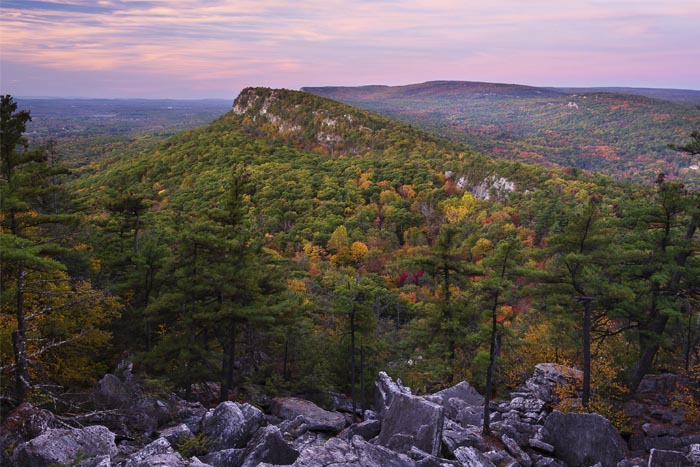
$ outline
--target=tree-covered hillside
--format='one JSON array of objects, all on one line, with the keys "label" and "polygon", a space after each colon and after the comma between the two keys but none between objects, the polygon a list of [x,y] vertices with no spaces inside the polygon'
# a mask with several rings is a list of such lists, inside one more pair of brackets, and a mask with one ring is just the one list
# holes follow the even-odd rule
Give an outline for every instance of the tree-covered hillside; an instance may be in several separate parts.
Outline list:
[{"label": "tree-covered hillside", "polygon": [[347,103],[419,126],[441,136],[468,144],[477,150],[502,158],[539,164],[578,168],[604,173],[619,179],[653,183],[656,173],[661,172],[695,187],[700,183],[697,156],[676,153],[668,148],[669,143],[680,143],[700,127],[700,110],[694,106],[638,95],[588,90],[541,88],[515,85],[446,81],[404,86],[385,86],[305,88],[308,92]]},{"label": "tree-covered hillside", "polygon": [[[596,410],[613,411],[611,402],[636,388],[642,375],[661,369],[695,374],[700,358],[697,323],[700,273],[698,195],[660,175],[653,186],[617,183],[603,176],[494,159],[378,116],[304,92],[251,88],[243,91],[228,114],[207,126],[179,134],[148,150],[98,163],[67,184],[51,178],[70,201],[59,207],[74,214],[71,235],[55,236],[31,223],[56,207],[34,193],[40,160],[28,158],[20,145],[3,147],[3,186],[3,238],[2,362],[19,361],[8,336],[17,334],[16,303],[21,295],[26,316],[59,318],[68,311],[44,312],[54,278],[67,278],[66,287],[89,286],[114,300],[89,308],[95,328],[111,333],[111,343],[74,339],[65,345],[91,345],[96,361],[105,365],[124,350],[134,357],[141,374],[190,396],[205,382],[217,381],[220,399],[289,393],[320,396],[332,389],[346,393],[363,406],[378,369],[387,369],[421,391],[468,378],[489,396],[518,385],[537,362],[548,361],[580,366],[591,379],[584,404]],[[57,340],[40,319],[26,325],[29,388],[39,395],[43,386],[77,384],[73,362],[55,353],[58,346],[37,354],[31,349]],[[22,367],[12,362],[3,366],[2,393],[23,398],[14,388]],[[697,393],[697,386],[672,396],[687,405]],[[54,229],[66,229],[67,219],[52,218]],[[50,237],[62,248],[38,248]],[[20,215],[26,229],[14,229]],[[65,340],[77,330],[65,328]]]}]

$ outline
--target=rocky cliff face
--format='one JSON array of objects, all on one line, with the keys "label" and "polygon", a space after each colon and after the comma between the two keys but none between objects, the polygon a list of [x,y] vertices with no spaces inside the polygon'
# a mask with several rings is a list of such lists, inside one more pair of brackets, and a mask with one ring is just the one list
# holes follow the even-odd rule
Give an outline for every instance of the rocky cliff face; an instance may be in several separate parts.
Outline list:
[{"label": "rocky cliff face", "polygon": [[[247,403],[225,402],[211,409],[174,397],[164,400],[144,396],[134,382],[107,375],[100,383],[94,394],[95,408],[90,426],[70,428],[60,419],[49,412],[24,404],[6,419],[0,432],[2,465],[41,467],[64,465],[91,467],[191,466],[242,467],[291,465],[298,467],[518,467],[565,467],[700,466],[700,434],[688,432],[690,426],[664,431],[667,444],[630,452],[628,444],[606,419],[597,414],[563,413],[551,410],[556,385],[577,379],[576,371],[554,364],[540,364],[526,384],[507,401],[492,405],[491,425],[494,434],[485,438],[481,433],[484,400],[466,381],[431,395],[417,396],[402,384],[381,372],[376,382],[375,411],[365,410],[362,421],[355,422],[352,414],[339,411],[348,405],[339,400],[335,410],[325,410],[308,401],[294,398],[274,399],[266,413]],[[649,423],[645,432],[660,434],[658,424]]]}]

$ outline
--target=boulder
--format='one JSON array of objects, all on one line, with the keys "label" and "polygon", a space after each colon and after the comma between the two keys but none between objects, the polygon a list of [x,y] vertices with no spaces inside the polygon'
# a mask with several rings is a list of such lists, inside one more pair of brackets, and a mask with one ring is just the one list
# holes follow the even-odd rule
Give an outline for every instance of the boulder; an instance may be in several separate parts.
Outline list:
[{"label": "boulder", "polygon": [[281,418],[288,420],[294,419],[298,416],[302,416],[307,426],[307,429],[313,431],[324,431],[337,433],[343,429],[346,424],[346,419],[341,413],[328,411],[321,408],[312,402],[303,399],[287,397],[274,399],[272,405],[272,414]]},{"label": "boulder", "polygon": [[81,457],[93,457],[103,455],[113,456],[118,452],[114,441],[115,435],[103,426],[90,426],[82,429],[49,429],[37,437],[16,447],[12,455],[12,465],[31,467],[44,467],[54,464],[69,464],[77,460]]},{"label": "boulder", "polygon": [[0,427],[0,465],[10,465],[10,455],[13,448],[42,434],[50,428],[62,428],[52,413],[46,410],[38,408],[26,402],[21,404],[8,414]]},{"label": "boulder", "polygon": [[579,370],[553,363],[541,363],[536,365],[532,377],[527,380],[525,384],[525,389],[537,398],[547,403],[555,402],[557,398],[554,390],[557,386],[566,385],[578,385],[583,377],[583,373]]},{"label": "boulder", "polygon": [[532,461],[529,455],[521,449],[517,442],[505,434],[504,434],[500,437],[509,454],[513,456],[521,466],[526,467],[532,467]]},{"label": "boulder", "polygon": [[162,467],[187,467],[189,464],[179,453],[174,450],[168,441],[164,438],[159,438],[127,458],[124,467],[151,467],[155,466]]},{"label": "boulder", "polygon": [[462,467],[458,461],[449,460],[428,454],[413,446],[407,456],[416,461],[416,467]]},{"label": "boulder", "polygon": [[460,447],[454,453],[455,457],[463,467],[495,467],[495,465],[479,451],[472,447]]},{"label": "boulder", "polygon": [[652,449],[649,456],[648,467],[692,467],[692,463],[690,461],[683,453],[676,451],[672,451]]},{"label": "boulder", "polygon": [[308,426],[303,416],[299,415],[294,418],[282,421],[278,426],[283,436],[289,439],[295,439],[302,435],[308,431]]},{"label": "boulder", "polygon": [[194,436],[187,424],[182,424],[160,430],[158,432],[159,437],[166,438],[171,445],[176,445]]},{"label": "boulder", "polygon": [[93,395],[95,404],[99,407],[114,409],[128,406],[138,396],[133,386],[124,382],[119,378],[112,374],[106,374],[97,382],[97,387]]},{"label": "boulder", "polygon": [[268,426],[259,430],[250,443],[243,456],[245,460],[241,467],[254,467],[263,462],[278,465],[289,465],[295,462],[299,455],[299,452],[291,448],[283,439],[278,427],[274,426]]},{"label": "boulder", "polygon": [[444,417],[444,411],[442,406],[427,401],[420,397],[399,393],[395,393],[389,409],[384,413],[381,430],[377,440],[378,444],[402,453],[407,453],[413,445],[435,457],[440,451]]},{"label": "boulder", "polygon": [[469,383],[462,381],[456,385],[442,390],[435,393],[432,397],[437,397],[442,400],[440,403],[445,410],[445,416],[458,421],[458,415],[460,411],[469,408],[476,408],[475,413],[483,412],[484,398]]},{"label": "boulder", "polygon": [[605,467],[616,467],[618,462],[626,457],[626,444],[618,432],[607,419],[597,414],[573,413],[564,413],[556,411],[548,416],[540,433],[540,439],[546,443],[553,446],[555,457],[574,467],[589,467],[599,462]]},{"label": "boulder", "polygon": [[442,437],[442,441],[444,446],[450,454],[454,455],[454,452],[461,447],[473,447],[481,451],[485,450],[485,446],[481,434],[481,429],[468,429],[448,420],[445,421]]},{"label": "boulder", "polygon": [[700,467],[700,444],[693,444],[689,446],[689,452],[687,457],[693,467]]},{"label": "boulder", "polygon": [[331,465],[335,467],[416,467],[416,462],[404,455],[369,443],[356,436],[350,441],[339,438],[332,438],[322,446],[311,447],[302,452],[299,457],[293,465],[295,467],[325,467]]},{"label": "boulder", "polygon": [[244,460],[245,449],[240,448],[232,448],[208,453],[203,458],[204,462],[213,466],[214,467],[239,467],[243,464]]},{"label": "boulder", "polygon": [[315,432],[307,431],[307,432],[294,439],[291,443],[291,447],[297,451],[302,452],[307,449],[311,447],[316,447],[322,445],[328,441],[328,434],[321,432]]},{"label": "boulder", "polygon": [[396,394],[403,394],[410,395],[411,393],[410,388],[403,386],[400,380],[394,381],[383,371],[378,373],[378,377],[375,383],[375,392],[374,403],[375,409],[380,417],[381,418],[386,410],[389,408]]},{"label": "boulder", "polygon": [[110,456],[106,455],[99,455],[101,456],[92,457],[88,459],[83,460],[77,467],[112,467]]},{"label": "boulder", "polygon": [[202,421],[202,434],[209,439],[213,450],[244,447],[254,434],[262,425],[264,421],[264,415],[260,410],[246,403],[242,404],[226,401],[206,413]]},{"label": "boulder", "polygon": [[355,436],[359,436],[368,441],[375,437],[380,433],[381,427],[381,422],[377,420],[366,420],[360,423],[353,424],[346,428],[337,435],[339,437],[350,440]]}]

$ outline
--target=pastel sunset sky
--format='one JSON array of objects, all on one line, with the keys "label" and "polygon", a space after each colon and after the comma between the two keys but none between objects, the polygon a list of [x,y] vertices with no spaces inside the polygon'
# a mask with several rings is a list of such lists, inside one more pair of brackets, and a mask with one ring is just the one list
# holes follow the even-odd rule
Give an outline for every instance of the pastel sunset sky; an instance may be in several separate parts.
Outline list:
[{"label": "pastel sunset sky", "polygon": [[298,87],[331,85],[406,84],[434,80],[486,81],[548,86],[623,86],[700,89],[700,0],[224,0],[0,0],[0,33],[1,49],[0,92],[17,96],[186,98],[234,98],[245,86]]}]

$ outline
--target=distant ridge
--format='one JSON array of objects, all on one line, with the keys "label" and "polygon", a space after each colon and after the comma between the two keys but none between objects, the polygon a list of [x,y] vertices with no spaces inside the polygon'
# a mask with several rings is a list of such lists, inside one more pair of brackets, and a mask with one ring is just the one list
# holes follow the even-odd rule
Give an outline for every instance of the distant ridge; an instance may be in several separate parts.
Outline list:
[{"label": "distant ridge", "polygon": [[700,129],[700,91],[686,90],[611,87],[603,88],[547,88],[512,84],[457,81],[433,81],[400,86],[321,87],[303,87],[304,91],[355,106],[414,125],[437,135],[471,146],[481,152],[505,159],[548,165],[577,168],[599,172],[621,179],[653,183],[659,172],[682,179],[691,186],[700,187],[700,172],[697,168],[697,161],[688,155],[671,150],[669,144],[684,144],[691,132]]},{"label": "distant ridge", "polygon": [[515,84],[460,81],[429,81],[429,82],[399,86],[372,85],[353,87],[302,87],[302,91],[309,92],[323,97],[336,96],[352,97],[361,94],[363,99],[380,98],[385,99],[430,97],[435,95],[462,97],[466,95],[473,96],[529,97],[562,96],[566,91]]},{"label": "distant ridge", "polygon": [[655,88],[612,87],[552,87],[547,89],[568,94],[577,93],[583,93],[604,92],[630,94],[682,103],[700,105],[700,90],[675,89]]}]

